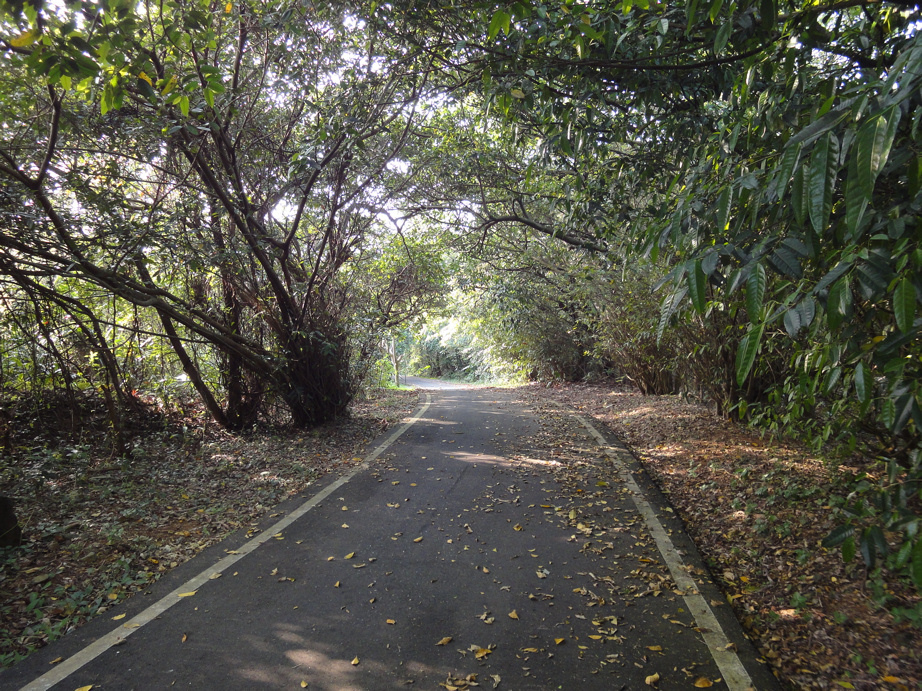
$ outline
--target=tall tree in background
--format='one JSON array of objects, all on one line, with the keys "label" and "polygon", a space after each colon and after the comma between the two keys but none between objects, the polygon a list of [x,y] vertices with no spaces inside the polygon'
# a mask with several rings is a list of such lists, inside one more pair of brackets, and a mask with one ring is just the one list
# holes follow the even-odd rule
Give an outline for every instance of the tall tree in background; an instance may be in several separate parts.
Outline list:
[{"label": "tall tree in background", "polygon": [[0,266],[20,283],[54,294],[61,278],[88,283],[156,314],[163,334],[214,418],[231,429],[251,425],[266,395],[281,397],[297,425],[317,424],[342,412],[351,398],[366,355],[378,340],[378,330],[407,315],[431,287],[407,250],[389,270],[358,270],[389,242],[380,232],[380,214],[400,184],[400,166],[391,166],[417,125],[417,105],[427,85],[427,59],[418,52],[386,44],[344,6],[291,4],[78,2],[55,8],[28,3],[5,3],[2,50],[0,173],[3,180],[5,220],[0,230]]}]

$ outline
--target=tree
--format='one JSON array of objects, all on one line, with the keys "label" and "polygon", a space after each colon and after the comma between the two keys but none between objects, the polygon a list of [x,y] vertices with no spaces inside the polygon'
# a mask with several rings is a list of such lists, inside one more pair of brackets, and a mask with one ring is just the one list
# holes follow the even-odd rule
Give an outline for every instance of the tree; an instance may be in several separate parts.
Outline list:
[{"label": "tree", "polygon": [[[0,159],[8,220],[0,231],[0,250],[7,275],[23,273],[52,293],[60,276],[84,282],[156,314],[163,335],[214,418],[232,429],[252,424],[266,394],[283,399],[296,426],[316,424],[343,412],[382,329],[393,324],[428,287],[428,278],[413,268],[413,255],[359,283],[354,268],[382,251],[380,214],[400,187],[400,167],[392,165],[418,125],[417,105],[427,87],[426,59],[418,52],[387,44],[344,6],[306,7],[296,3],[269,9],[254,3],[115,4],[73,3],[54,9],[23,3],[5,3],[2,100],[4,131]],[[224,402],[214,388],[223,383]]]}]

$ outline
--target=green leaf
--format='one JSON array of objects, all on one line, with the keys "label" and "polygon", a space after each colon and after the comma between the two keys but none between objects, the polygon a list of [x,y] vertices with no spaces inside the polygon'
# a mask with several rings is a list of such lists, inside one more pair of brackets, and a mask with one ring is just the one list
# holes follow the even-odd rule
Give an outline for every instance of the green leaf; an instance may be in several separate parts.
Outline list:
[{"label": "green leaf", "polygon": [[830,131],[817,143],[811,156],[808,187],[809,197],[809,213],[812,226],[818,235],[823,235],[829,224],[836,178],[838,169],[839,145],[837,137]]},{"label": "green leaf", "polygon": [[690,34],[696,18],[697,9],[699,0],[689,0],[685,7],[687,23],[686,30],[686,35]]},{"label": "green leaf", "polygon": [[871,397],[871,382],[867,367],[864,362],[860,362],[856,365],[854,379],[856,393],[859,400],[862,404],[869,402]]},{"label": "green leaf", "polygon": [[830,289],[827,300],[827,321],[831,329],[836,329],[842,322],[848,314],[851,304],[852,299],[850,285],[848,277],[844,277],[834,283]]},{"label": "green leaf", "polygon": [[179,99],[179,104],[180,110],[183,116],[189,116],[189,100],[188,96],[184,95]]},{"label": "green leaf", "polygon": [[488,40],[492,41],[498,34],[500,30],[504,30],[507,35],[510,33],[511,17],[508,13],[503,10],[499,10],[492,17],[488,30]]},{"label": "green leaf", "polygon": [[730,207],[732,200],[732,186],[728,185],[722,189],[717,202],[716,217],[716,229],[719,234],[725,231],[729,228]]},{"label": "green leaf", "polygon": [[843,561],[849,563],[853,560],[856,555],[856,546],[854,536],[850,535],[843,541],[841,550]]},{"label": "green leaf", "polygon": [[737,351],[736,360],[736,371],[737,385],[742,387],[751,370],[758,352],[764,329],[764,324],[751,324],[747,334],[743,338]]},{"label": "green leaf", "polygon": [[805,171],[805,166],[798,166],[794,173],[791,193],[792,197],[791,201],[797,226],[803,228],[806,222],[808,213],[808,205],[809,195],[807,191],[808,176]]},{"label": "green leaf", "polygon": [[729,38],[733,25],[732,18],[723,24],[717,32],[714,43],[714,51],[715,55],[719,55],[725,48]]},{"label": "green leaf", "polygon": [[799,160],[803,145],[797,142],[795,145],[786,147],[784,153],[780,162],[776,169],[775,176],[773,180],[773,190],[778,200],[783,199],[785,192],[793,174],[794,168]]},{"label": "green leaf", "polygon": [[754,323],[762,321],[762,310],[764,299],[764,295],[767,281],[765,269],[761,264],[756,264],[747,281],[746,288],[746,309],[750,322]]},{"label": "green leaf", "polygon": [[837,546],[843,543],[848,537],[852,537],[856,531],[852,525],[840,525],[835,528],[823,539],[821,544],[825,548],[829,548]]},{"label": "green leaf", "polygon": [[918,589],[922,590],[922,536],[918,536],[913,548],[909,571],[911,579]]},{"label": "green leaf", "polygon": [[893,294],[892,303],[896,323],[901,332],[908,334],[913,330],[916,308],[916,299],[915,290],[909,278],[905,277],[898,282]]},{"label": "green leaf", "polygon": [[857,165],[858,181],[862,195],[870,202],[873,195],[873,189],[880,171],[887,161],[901,113],[900,109],[896,106],[892,106],[881,113],[872,117],[858,132],[855,156]]},{"label": "green leaf", "polygon": [[789,336],[795,339],[803,326],[800,313],[796,307],[791,307],[783,314],[783,321],[785,329]]},{"label": "green leaf", "polygon": [[711,22],[714,23],[716,19],[719,14],[725,0],[712,0],[709,10],[709,17]]},{"label": "green leaf", "polygon": [[797,310],[800,316],[801,323],[804,328],[809,327],[815,317],[816,311],[816,304],[813,298],[807,296],[798,303]]},{"label": "green leaf", "polygon": [[706,307],[706,277],[702,269],[700,260],[695,260],[694,264],[687,273],[687,279],[690,298],[696,311],[700,314],[704,314]]}]

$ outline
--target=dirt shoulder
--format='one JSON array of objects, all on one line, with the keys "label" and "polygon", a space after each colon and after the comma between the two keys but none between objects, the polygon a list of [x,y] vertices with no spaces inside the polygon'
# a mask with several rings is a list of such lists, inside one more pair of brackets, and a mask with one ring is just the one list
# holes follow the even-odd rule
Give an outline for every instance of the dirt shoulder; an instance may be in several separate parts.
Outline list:
[{"label": "dirt shoulder", "polygon": [[[151,583],[235,530],[253,524],[274,506],[325,475],[356,463],[365,445],[390,426],[406,417],[418,405],[415,391],[381,391],[353,404],[348,418],[310,431],[266,430],[248,435],[230,435],[197,415],[136,421],[129,460],[114,458],[101,434],[94,437],[91,429],[79,440],[45,437],[41,432],[16,438],[13,453],[0,460],[0,495],[13,497],[26,541],[22,547],[0,549],[0,668],[8,666]],[[35,429],[42,430],[42,421],[33,419]]]},{"label": "dirt shoulder", "polygon": [[[838,552],[824,549],[819,544],[834,525],[831,506],[844,492],[848,467],[833,468],[795,444],[773,441],[715,415],[706,408],[669,396],[650,396],[602,385],[571,384],[552,387],[528,386],[528,395],[562,402],[605,424],[633,449],[680,515],[751,639],[785,685],[791,688],[818,689],[922,688],[922,630],[895,621],[889,610],[876,603],[860,559],[845,565]],[[883,582],[892,606],[913,606],[919,597],[898,582]]]}]

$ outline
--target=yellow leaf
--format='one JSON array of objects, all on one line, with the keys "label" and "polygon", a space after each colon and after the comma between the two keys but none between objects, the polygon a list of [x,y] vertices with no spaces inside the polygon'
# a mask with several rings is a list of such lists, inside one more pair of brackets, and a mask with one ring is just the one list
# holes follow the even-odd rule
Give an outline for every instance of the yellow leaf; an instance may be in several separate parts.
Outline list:
[{"label": "yellow leaf", "polygon": [[662,647],[658,645],[656,646],[647,646],[648,649],[652,651],[658,652],[662,651]]},{"label": "yellow leaf", "polygon": [[117,621],[122,619],[126,617],[126,613],[122,613],[113,617],[112,618],[113,621]]},{"label": "yellow leaf", "polygon": [[354,666],[358,666],[359,664],[359,659],[357,656],[352,660],[351,664]]},{"label": "yellow leaf", "polygon": [[106,596],[110,600],[117,600],[118,596],[116,593],[110,593]]},{"label": "yellow leaf", "polygon": [[343,558],[346,559],[351,559],[355,557],[355,552],[350,552]]},{"label": "yellow leaf", "polygon": [[[307,688],[308,686],[308,682],[302,680],[300,683],[300,687],[303,688]],[[228,7],[230,6],[229,4]]]},{"label": "yellow leaf", "polygon": [[515,88],[510,91],[510,92],[513,97],[519,99],[524,99],[525,97],[525,93],[520,89]]},{"label": "yellow leaf", "polygon": [[853,686],[850,682],[844,681],[835,680],[836,684],[843,688],[850,689],[855,689],[854,684]]},{"label": "yellow leaf", "polygon": [[564,643],[565,642],[565,638],[555,638],[555,643],[556,645],[560,645]]},{"label": "yellow leaf", "polygon": [[889,675],[882,677],[882,681],[889,683],[897,683],[903,681],[899,678],[891,675]]},{"label": "yellow leaf", "polygon": [[588,637],[591,639],[595,640],[599,640],[603,639],[603,636],[599,635],[589,635]]},{"label": "yellow leaf", "polygon": [[[232,10],[232,3],[228,2],[225,7],[225,13],[230,13]],[[306,682],[302,682],[302,688],[306,688],[307,687],[307,683]]]},{"label": "yellow leaf", "polygon": [[537,648],[530,647],[528,648],[523,648],[523,652],[533,653],[537,653],[539,652]]},{"label": "yellow leaf", "polygon": [[183,633],[181,640],[182,643],[185,643],[187,640],[187,634],[185,633]]},{"label": "yellow leaf", "polygon": [[338,588],[341,586],[341,582],[340,581],[336,581],[334,584],[335,589],[336,588]]},{"label": "yellow leaf", "polygon": [[348,511],[348,507],[346,506],[344,506],[340,509],[343,511]]},{"label": "yellow leaf", "polygon": [[482,659],[489,655],[492,651],[486,648],[478,648],[474,651],[475,653],[475,659]]},{"label": "yellow leaf", "polygon": [[50,664],[56,664],[64,660],[64,658],[63,657],[58,657],[48,663]]},{"label": "yellow leaf", "polygon": [[413,540],[414,543],[420,543],[423,539],[422,537],[418,537]]},{"label": "yellow leaf", "polygon": [[181,598],[188,597],[195,595],[197,591],[189,591],[191,592],[182,593],[177,596]]},{"label": "yellow leaf", "polygon": [[340,527],[345,528],[349,528],[349,525],[346,523],[345,523]]},{"label": "yellow leaf", "polygon": [[141,71],[138,76],[138,78],[146,82],[151,86],[153,86],[153,83],[150,77],[143,71]]},{"label": "yellow leaf", "polygon": [[488,568],[486,567],[482,567],[482,572],[486,574],[489,574],[490,572]]},{"label": "yellow leaf", "polygon": [[33,44],[37,40],[40,35],[39,31],[33,29],[22,33],[17,37],[9,40],[11,46],[19,48],[26,47]]},{"label": "yellow leaf", "polygon": [[93,687],[92,683],[91,685],[86,685],[75,690],[77,691],[90,691]]},{"label": "yellow leaf", "polygon": [[524,531],[524,527],[520,524],[517,524],[512,528],[516,531]]},{"label": "yellow leaf", "polygon": [[393,619],[388,619],[387,618],[386,623],[390,625],[393,625],[397,622]]},{"label": "yellow leaf", "polygon": [[697,688],[708,688],[713,686],[713,682],[711,682],[708,678],[704,677],[700,677],[695,681],[694,686]]},{"label": "yellow leaf", "polygon": [[209,576],[210,581],[211,580],[215,580],[221,577],[223,573],[217,572],[214,573]]},{"label": "yellow leaf", "polygon": [[444,646],[451,642],[453,638],[449,636],[443,638],[438,642],[435,644],[438,646]]},{"label": "yellow leaf", "polygon": [[645,683],[650,686],[654,686],[661,679],[658,673],[654,674],[646,677],[645,679]]},{"label": "yellow leaf", "polygon": [[519,614],[518,616],[517,611],[513,610],[507,616],[511,619],[518,620],[519,618]]},{"label": "yellow leaf", "polygon": [[327,558],[327,561],[332,561],[336,558],[333,556],[331,556]]}]

